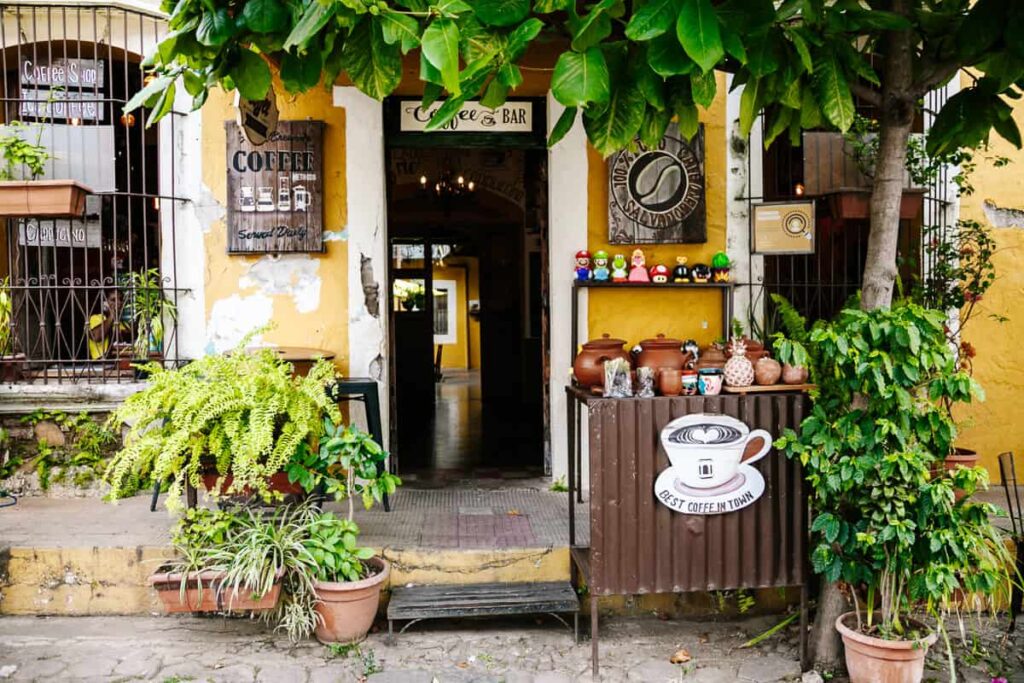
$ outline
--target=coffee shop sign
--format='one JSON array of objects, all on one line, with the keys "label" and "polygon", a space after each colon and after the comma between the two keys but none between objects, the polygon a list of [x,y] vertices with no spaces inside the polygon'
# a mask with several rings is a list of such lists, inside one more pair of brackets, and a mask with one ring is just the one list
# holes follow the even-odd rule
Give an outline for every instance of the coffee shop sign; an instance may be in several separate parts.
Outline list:
[{"label": "coffee shop sign", "polygon": [[[452,120],[440,128],[439,132],[482,132],[505,133],[528,133],[533,131],[533,103],[529,101],[513,101],[507,102],[493,109],[488,108],[476,101],[467,101]],[[444,102],[438,102],[424,108],[418,100],[401,101],[400,128],[401,132],[424,132],[427,125],[436,114]]]},{"label": "coffee shop sign", "polygon": [[701,515],[731,513],[751,505],[763,495],[766,481],[753,464],[768,454],[773,442],[770,432],[760,429],[750,430],[746,424],[732,417],[722,415],[692,414],[670,422],[661,432],[661,440],[671,465],[657,477],[654,488],[655,498],[664,505],[679,513]]}]

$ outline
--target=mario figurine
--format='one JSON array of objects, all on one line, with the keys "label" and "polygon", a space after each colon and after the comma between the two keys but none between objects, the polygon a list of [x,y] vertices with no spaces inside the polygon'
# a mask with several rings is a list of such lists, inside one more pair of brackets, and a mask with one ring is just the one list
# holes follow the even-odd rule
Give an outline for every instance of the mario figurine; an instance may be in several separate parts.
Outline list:
[{"label": "mario figurine", "polygon": [[616,254],[612,262],[612,270],[611,274],[613,282],[624,282],[628,281],[627,263],[624,256],[621,254]]},{"label": "mario figurine", "polygon": [[660,284],[664,284],[669,281],[670,271],[664,264],[658,264],[650,268],[650,278],[653,283]]},{"label": "mario figurine", "polygon": [[607,281],[611,278],[611,273],[609,269],[609,256],[607,252],[603,250],[598,250],[593,256],[593,279],[597,281]]},{"label": "mario figurine", "polygon": [[590,281],[593,277],[593,273],[591,269],[591,256],[588,250],[581,250],[576,253],[575,262],[575,279],[578,281]]},{"label": "mario figurine", "polygon": [[644,252],[640,249],[635,249],[632,255],[632,267],[629,273],[628,281],[643,283],[650,282],[650,278],[646,266]]},{"label": "mario figurine", "polygon": [[677,257],[676,261],[677,263],[672,273],[672,281],[675,283],[689,283],[691,280],[691,275],[689,267],[686,265],[687,261],[687,257]]}]

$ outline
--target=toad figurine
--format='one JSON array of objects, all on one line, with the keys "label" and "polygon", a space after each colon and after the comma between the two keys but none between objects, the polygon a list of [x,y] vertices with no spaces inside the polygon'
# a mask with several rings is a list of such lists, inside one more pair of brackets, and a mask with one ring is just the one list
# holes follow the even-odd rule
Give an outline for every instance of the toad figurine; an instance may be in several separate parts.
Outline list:
[{"label": "toad figurine", "polygon": [[593,278],[593,273],[591,269],[591,256],[588,250],[581,250],[576,253],[575,262],[575,279],[578,281],[588,281]]},{"label": "toad figurine", "polygon": [[609,256],[607,252],[603,250],[599,250],[593,254],[593,279],[596,281],[607,281],[611,278],[611,273],[609,269]]},{"label": "toad figurine", "polygon": [[646,266],[644,252],[640,249],[635,249],[632,255],[632,266],[628,277],[628,281],[633,282],[646,283],[651,281]]},{"label": "toad figurine", "polygon": [[711,269],[705,264],[699,263],[694,265],[691,271],[691,277],[693,282],[699,284],[704,284],[708,283],[711,277]]},{"label": "toad figurine", "polygon": [[686,264],[688,259],[685,257],[676,257],[676,265],[672,272],[672,282],[677,283],[689,283],[691,280],[691,275],[690,270]]},{"label": "toad figurine", "polygon": [[624,255],[620,254],[616,254],[613,259],[611,275],[613,282],[624,282],[628,281],[628,277],[627,264]]},{"label": "toad figurine", "polygon": [[650,278],[653,283],[660,284],[664,284],[669,281],[670,271],[664,264],[658,264],[651,267],[650,272]]}]

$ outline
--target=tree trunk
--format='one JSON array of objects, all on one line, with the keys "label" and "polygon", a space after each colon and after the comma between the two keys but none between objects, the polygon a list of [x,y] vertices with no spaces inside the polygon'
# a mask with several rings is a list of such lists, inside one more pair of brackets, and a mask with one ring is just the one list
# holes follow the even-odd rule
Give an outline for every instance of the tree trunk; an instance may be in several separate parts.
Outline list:
[{"label": "tree trunk", "polygon": [[837,583],[823,583],[821,593],[818,598],[815,619],[808,643],[812,658],[811,662],[813,669],[822,672],[829,672],[841,669],[843,663],[841,639],[834,623],[838,617],[850,609],[849,603]]}]

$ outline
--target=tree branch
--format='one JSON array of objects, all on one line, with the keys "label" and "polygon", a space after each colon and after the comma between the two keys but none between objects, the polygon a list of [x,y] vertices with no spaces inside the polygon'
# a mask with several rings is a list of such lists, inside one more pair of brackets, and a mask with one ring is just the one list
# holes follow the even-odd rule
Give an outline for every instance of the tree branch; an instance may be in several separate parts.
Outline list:
[{"label": "tree branch", "polygon": [[963,66],[958,62],[950,62],[934,63],[927,59],[922,59],[922,64],[920,75],[912,87],[916,96],[921,97],[949,81]]},{"label": "tree branch", "polygon": [[882,106],[882,97],[880,92],[860,82],[851,82],[849,86],[852,93],[863,101],[876,107]]}]

